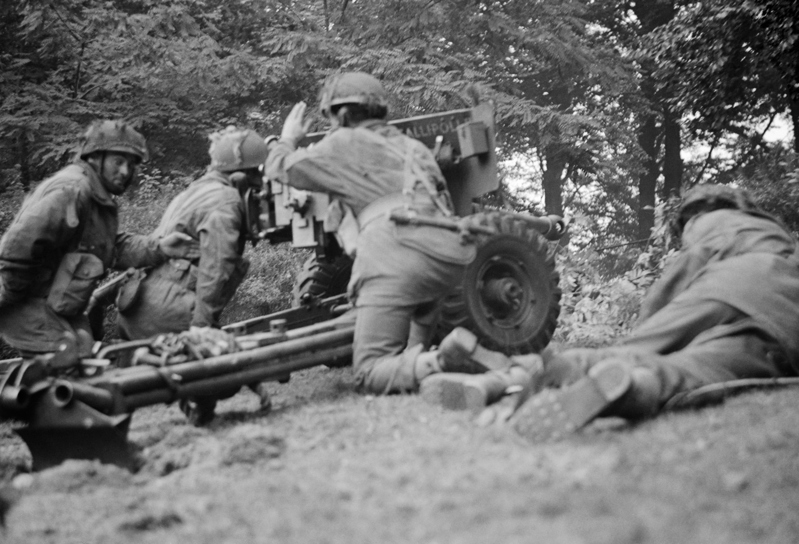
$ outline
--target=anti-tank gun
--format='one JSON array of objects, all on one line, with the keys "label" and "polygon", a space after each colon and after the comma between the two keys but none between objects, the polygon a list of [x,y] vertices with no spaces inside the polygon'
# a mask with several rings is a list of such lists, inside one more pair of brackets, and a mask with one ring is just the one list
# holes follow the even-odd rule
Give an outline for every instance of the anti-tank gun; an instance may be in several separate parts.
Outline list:
[{"label": "anti-tank gun", "polygon": [[[426,144],[433,152],[444,174],[457,216],[468,220],[438,222],[437,226],[454,229],[468,228],[479,247],[475,261],[467,267],[463,282],[447,298],[443,305],[439,333],[440,338],[457,326],[466,327],[476,334],[483,345],[509,353],[526,353],[539,351],[547,345],[555,329],[559,312],[560,293],[553,252],[549,242],[559,239],[566,232],[563,220],[556,216],[540,217],[487,208],[482,205],[483,197],[499,188],[493,107],[487,102],[475,107],[391,121],[389,123]],[[294,247],[312,249],[313,253],[306,261],[294,284],[294,306],[301,306],[304,300],[335,295],[345,292],[350,275],[352,261],[344,253],[333,234],[325,231],[324,221],[329,203],[328,195],[297,190],[269,179],[261,196],[260,226],[257,235],[274,243],[291,242]],[[307,135],[299,146],[308,146],[325,136],[323,132]],[[401,222],[424,223],[426,218],[399,216],[394,219]]]},{"label": "anti-tank gun", "polygon": [[[204,330],[194,342],[189,331],[175,335],[98,346],[91,357],[78,357],[75,339],[66,338],[59,352],[32,360],[14,360],[0,363],[0,419],[13,418],[28,424],[16,430],[31,449],[35,471],[70,458],[95,459],[130,467],[136,463],[126,436],[133,411],[144,406],[177,402],[194,423],[201,424],[213,417],[216,401],[233,395],[243,387],[257,388],[264,381],[286,381],[292,372],[319,365],[337,366],[351,361],[354,323],[341,315],[346,308],[345,290],[350,264],[333,237],[322,228],[328,202],[326,195],[300,193],[271,181],[255,212],[263,221],[256,234],[273,242],[290,241],[296,246],[315,249],[295,287],[295,308],[225,326],[221,337]],[[479,107],[395,121],[401,129],[429,145],[441,163],[458,215],[469,220],[444,220],[436,227],[468,230],[479,246],[476,260],[467,267],[464,282],[444,301],[442,335],[455,326],[465,326],[477,334],[483,344],[512,354],[541,350],[552,336],[558,315],[560,291],[549,241],[559,239],[565,228],[558,217],[536,217],[504,211],[480,209],[479,196],[498,188],[492,109],[488,104]],[[432,219],[397,213],[394,221],[428,224]],[[133,366],[119,365],[120,360],[131,358]],[[311,135],[308,144],[324,135]]]},{"label": "anti-tank gun", "polygon": [[[33,457],[33,470],[41,470],[58,464],[67,459],[95,459],[133,469],[137,463],[135,452],[126,439],[133,411],[146,406],[177,402],[193,424],[205,424],[212,418],[217,400],[232,396],[246,386],[258,392],[261,384],[268,381],[287,382],[292,372],[320,365],[340,366],[351,360],[354,322],[343,315],[348,310],[344,295],[310,302],[300,307],[225,326],[223,330],[199,329],[147,339],[97,345],[91,357],[79,357],[76,339],[65,336],[57,352],[36,358],[0,361],[0,420],[13,419],[27,424],[15,430],[26,443]],[[122,360],[132,360],[131,366],[120,366]]]}]

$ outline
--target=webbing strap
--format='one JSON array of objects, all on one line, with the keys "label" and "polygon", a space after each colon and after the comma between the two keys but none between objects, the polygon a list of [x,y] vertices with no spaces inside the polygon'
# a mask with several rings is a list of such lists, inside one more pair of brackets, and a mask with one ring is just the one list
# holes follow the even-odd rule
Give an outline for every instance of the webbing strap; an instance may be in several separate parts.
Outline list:
[{"label": "webbing strap", "polygon": [[446,216],[452,216],[453,213],[450,207],[442,199],[437,187],[426,173],[420,170],[414,158],[413,140],[409,138],[405,140],[404,169],[404,182],[403,193],[411,197],[416,191],[416,184],[420,182],[427,192],[435,206]]}]

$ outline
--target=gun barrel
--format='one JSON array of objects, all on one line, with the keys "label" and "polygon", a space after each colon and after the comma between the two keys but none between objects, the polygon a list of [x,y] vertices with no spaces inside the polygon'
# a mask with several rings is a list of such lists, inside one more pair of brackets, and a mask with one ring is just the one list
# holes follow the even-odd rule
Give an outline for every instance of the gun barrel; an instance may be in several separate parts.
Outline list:
[{"label": "gun barrel", "polygon": [[[316,356],[310,366],[323,363],[329,357],[328,350],[344,345],[349,345],[350,351],[354,332],[354,326],[349,326],[306,337],[300,336],[286,341],[249,350],[232,353],[200,360],[162,366],[159,358],[145,355],[142,359],[146,364],[110,372],[89,381],[90,385],[112,387],[120,391],[126,398],[125,403],[128,404],[128,398],[136,394],[164,389],[168,391],[180,390],[192,382],[200,380],[223,380],[225,375],[238,373],[256,366],[263,369],[266,376],[273,374],[277,377],[284,377],[286,373],[284,369],[277,370],[278,364],[296,358],[300,359],[307,353]],[[297,328],[297,333],[309,332]],[[245,385],[251,382],[244,382],[239,385]],[[322,327],[310,326],[315,329]],[[133,408],[143,404],[136,404]]]},{"label": "gun barrel", "polygon": [[4,385],[0,390],[0,413],[3,409],[11,411],[22,411],[28,407],[30,400],[30,393],[27,387],[11,385]]},{"label": "gun barrel", "polygon": [[[474,234],[491,235],[496,234],[496,230],[490,227],[466,223],[464,227],[458,218],[431,217],[419,215],[412,212],[396,210],[390,214],[390,219],[398,224],[430,226],[453,231],[457,231],[463,228]],[[566,224],[562,217],[555,215],[541,217],[518,213],[509,214],[515,219],[525,222],[539,232],[547,239],[552,241],[560,239],[566,233]]]},{"label": "gun barrel", "polygon": [[78,400],[104,413],[109,413],[113,411],[115,403],[113,395],[110,391],[78,382],[63,380],[56,381],[53,385],[54,405],[60,408],[68,406],[74,400]]},{"label": "gun barrel", "polygon": [[162,384],[161,388],[126,395],[124,399],[126,410],[130,411],[136,408],[155,404],[171,402],[175,400],[189,397],[211,395],[232,388],[279,378],[295,371],[327,363],[335,363],[352,355],[352,343],[324,350],[270,360],[269,365],[257,365],[234,372],[189,382],[176,389],[167,387]]},{"label": "gun barrel", "polygon": [[550,215],[542,217],[516,213],[513,217],[524,221],[537,230],[547,239],[553,241],[558,240],[566,233],[566,223],[562,217],[555,215]]}]

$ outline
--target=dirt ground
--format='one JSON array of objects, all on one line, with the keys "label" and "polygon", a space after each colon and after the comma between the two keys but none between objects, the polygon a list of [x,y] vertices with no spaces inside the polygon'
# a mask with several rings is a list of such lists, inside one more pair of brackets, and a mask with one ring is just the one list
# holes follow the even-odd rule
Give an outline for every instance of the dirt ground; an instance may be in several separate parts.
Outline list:
[{"label": "dirt ground", "polygon": [[144,465],[136,474],[108,465],[74,461],[31,475],[29,454],[8,423],[0,425],[0,496],[12,502],[0,540],[10,544],[191,543],[481,543],[613,544],[638,543],[799,543],[799,426],[797,422],[798,389],[749,392],[730,399],[722,406],[668,415],[632,427],[619,420],[603,420],[564,442],[545,445],[528,444],[504,427],[478,428],[467,413],[443,411],[414,396],[371,397],[354,393],[352,370],[319,367],[294,374],[289,384],[270,384],[275,409],[270,413],[260,412],[258,398],[248,390],[220,403],[217,419],[207,428],[191,428],[175,405],[145,408],[135,412],[129,438],[141,449]]}]

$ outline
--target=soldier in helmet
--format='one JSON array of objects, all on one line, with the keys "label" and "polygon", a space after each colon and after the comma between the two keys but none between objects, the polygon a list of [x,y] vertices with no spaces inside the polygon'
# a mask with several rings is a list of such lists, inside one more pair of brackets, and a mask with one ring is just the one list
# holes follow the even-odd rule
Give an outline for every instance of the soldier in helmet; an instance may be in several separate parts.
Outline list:
[{"label": "soldier in helmet", "polygon": [[[644,299],[638,325],[628,337],[609,348],[567,350],[546,360],[543,371],[534,375],[510,420],[516,431],[533,440],[547,440],[572,432],[601,415],[633,419],[647,418],[666,410],[719,400],[729,388],[751,382],[735,380],[795,376],[799,367],[799,268],[796,241],[778,220],[760,210],[744,191],[724,185],[701,184],[686,193],[673,222],[674,233],[681,236],[682,248]],[[499,407],[483,412],[486,423],[501,414]]]},{"label": "soldier in helmet", "polygon": [[81,355],[89,355],[93,341],[88,318],[84,313],[93,290],[108,268],[124,269],[133,266],[154,266],[172,257],[190,256],[196,253],[198,244],[183,234],[162,237],[140,236],[118,233],[118,209],[113,197],[123,193],[132,182],[139,164],[148,158],[145,138],[125,122],[108,120],[93,123],[83,136],[76,160],[40,184],[26,200],[0,242],[0,333],[5,341],[26,357],[57,351],[67,335],[77,344]]},{"label": "soldier in helmet", "polygon": [[186,331],[193,327],[218,327],[220,315],[246,274],[250,262],[243,255],[249,229],[243,197],[250,188],[260,188],[262,181],[261,169],[267,154],[265,140],[253,131],[230,127],[210,135],[211,143],[209,152],[211,161],[208,171],[172,200],[153,235],[159,237],[179,232],[200,241],[200,253],[197,259],[171,259],[150,270],[143,279],[136,277],[123,286],[117,300],[119,333],[125,339],[145,338],[161,333]]},{"label": "soldier in helmet", "polygon": [[[320,110],[333,126],[326,138],[307,148],[297,149],[297,144],[306,134],[309,124],[303,121],[306,103],[296,104],[285,121],[279,140],[271,144],[266,166],[268,177],[301,189],[329,193],[333,199],[326,228],[336,230],[343,247],[355,259],[348,292],[356,307],[353,363],[360,389],[377,394],[416,391],[422,379],[441,370],[473,372],[486,371],[486,366],[466,358],[448,357],[449,350],[426,351],[437,312],[437,302],[454,286],[460,283],[464,266],[474,258],[475,248],[462,242],[457,233],[431,227],[399,225],[389,219],[390,212],[400,207],[424,216],[447,217],[453,213],[445,181],[432,153],[425,145],[386,123],[388,98],[382,84],[370,74],[355,72],[331,76],[324,85],[320,97]],[[458,350],[458,336],[441,344]]]}]

